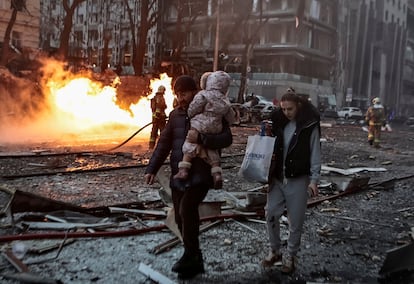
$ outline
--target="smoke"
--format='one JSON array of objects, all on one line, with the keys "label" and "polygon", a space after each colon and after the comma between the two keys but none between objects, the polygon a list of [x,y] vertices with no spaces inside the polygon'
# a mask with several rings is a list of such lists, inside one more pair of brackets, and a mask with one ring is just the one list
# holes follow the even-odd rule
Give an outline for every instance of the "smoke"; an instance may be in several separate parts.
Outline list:
[{"label": "smoke", "polygon": [[[95,122],[86,118],[79,120],[71,113],[63,111],[56,106],[56,93],[61,89],[65,89],[68,83],[78,78],[86,78],[92,82],[91,89],[84,92],[99,92],[95,89],[104,90],[104,83],[97,81],[94,74],[87,69],[76,73],[71,71],[67,64],[51,58],[38,58],[39,68],[30,74],[30,78],[15,76],[6,69],[0,69],[0,143],[9,143],[13,144],[43,142],[64,141],[68,143],[75,143],[86,140],[101,139],[105,137],[118,137],[122,139],[135,131],[139,125],[135,123],[131,117],[125,117],[126,124],[108,120],[101,120],[101,117],[106,118],[112,115],[118,111],[102,109],[98,105],[94,108],[82,104],[82,100],[71,102],[65,102],[65,104],[79,104],[77,108],[85,107],[84,113],[99,115]],[[72,98],[79,94],[80,90],[73,88],[69,91]],[[142,134],[147,135],[148,130]],[[126,116],[132,115],[127,112]]]}]

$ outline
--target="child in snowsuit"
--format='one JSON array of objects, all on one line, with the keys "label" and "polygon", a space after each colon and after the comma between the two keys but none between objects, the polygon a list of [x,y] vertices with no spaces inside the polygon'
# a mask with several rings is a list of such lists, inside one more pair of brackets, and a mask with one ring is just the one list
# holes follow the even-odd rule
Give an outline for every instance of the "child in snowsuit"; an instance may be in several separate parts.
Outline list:
[{"label": "child in snowsuit", "polygon": [[[233,124],[237,118],[228,98],[227,94],[231,79],[229,75],[223,71],[216,71],[204,73],[200,80],[201,91],[196,94],[188,109],[188,115],[190,118],[191,129],[189,131],[188,135],[198,135],[198,133],[207,134],[212,134],[221,133],[223,126],[223,118],[227,121],[229,125]],[[220,165],[220,151],[206,148],[200,144],[190,143],[187,138],[183,145],[183,159],[179,164],[179,171],[173,178],[186,179],[188,175],[188,172],[191,167],[191,160],[195,157],[200,157],[204,159],[212,166],[211,171],[214,182],[214,188],[218,189],[222,187],[222,169]]]}]

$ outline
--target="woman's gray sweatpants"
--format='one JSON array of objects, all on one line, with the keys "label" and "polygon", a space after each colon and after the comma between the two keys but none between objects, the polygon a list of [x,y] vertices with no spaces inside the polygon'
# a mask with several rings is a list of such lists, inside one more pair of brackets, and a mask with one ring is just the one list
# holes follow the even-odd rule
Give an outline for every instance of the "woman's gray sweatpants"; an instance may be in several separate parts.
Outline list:
[{"label": "woman's gray sweatpants", "polygon": [[307,206],[308,194],[308,190],[307,190],[310,180],[308,176],[300,176],[302,177],[286,179],[283,183],[275,179],[270,184],[267,196],[267,203],[265,209],[267,227],[271,249],[277,252],[280,250],[281,243],[280,234],[280,218],[286,207],[289,224],[289,235],[287,243],[287,250],[290,255],[296,256],[300,246],[303,225],[305,218],[305,213]]}]

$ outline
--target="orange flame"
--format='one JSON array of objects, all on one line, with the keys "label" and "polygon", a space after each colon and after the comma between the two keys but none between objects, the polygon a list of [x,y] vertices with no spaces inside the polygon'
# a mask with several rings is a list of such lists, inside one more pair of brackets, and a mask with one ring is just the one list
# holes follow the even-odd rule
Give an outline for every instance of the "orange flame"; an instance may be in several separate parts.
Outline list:
[{"label": "orange flame", "polygon": [[[44,71],[46,79],[42,84],[49,110],[38,114],[38,120],[27,123],[19,129],[10,130],[11,136],[19,136],[24,137],[26,141],[39,141],[62,140],[66,142],[76,142],[88,140],[111,139],[119,141],[127,138],[141,127],[151,122],[152,116],[150,105],[150,100],[154,95],[159,86],[162,85],[166,88],[165,97],[168,108],[166,112],[167,116],[172,109],[174,97],[171,88],[171,78],[165,74],[161,74],[160,78],[151,80],[150,84],[151,94],[147,97],[143,97],[135,104],[131,104],[128,110],[121,108],[117,103],[117,91],[116,86],[120,80],[117,76],[111,86],[103,86],[100,82],[96,82],[84,75],[78,75],[68,72],[56,62],[46,62]],[[137,137],[148,141],[151,127],[149,125]]]}]

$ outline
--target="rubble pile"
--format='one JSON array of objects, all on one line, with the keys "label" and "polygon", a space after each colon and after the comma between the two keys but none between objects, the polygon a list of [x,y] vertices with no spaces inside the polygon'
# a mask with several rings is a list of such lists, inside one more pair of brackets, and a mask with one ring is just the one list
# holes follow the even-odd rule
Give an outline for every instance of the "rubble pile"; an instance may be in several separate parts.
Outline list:
[{"label": "rubble pile", "polygon": [[[207,272],[194,278],[190,283],[289,283],[293,282],[344,283],[409,283],[414,281],[412,251],[414,228],[413,156],[414,132],[396,129],[391,133],[385,133],[382,149],[371,148],[366,142],[366,135],[359,126],[326,124],[322,129],[323,176],[320,187],[320,196],[310,199],[297,269],[292,275],[282,275],[277,266],[264,270],[259,263],[267,253],[268,246],[264,215],[267,185],[247,183],[238,176],[247,137],[258,132],[259,128],[253,125],[233,127],[234,144],[223,151],[224,190],[211,190],[200,210],[202,222],[200,239]],[[46,144],[13,146],[0,144],[0,221],[0,282],[6,283],[36,282],[45,283],[149,283],[149,279],[159,283],[178,283],[177,275],[170,270],[173,263],[181,256],[183,249],[171,216],[167,178],[169,174],[167,166],[160,171],[157,183],[151,186],[144,184],[143,175],[150,153],[132,142],[114,151],[109,151],[101,143],[100,148],[87,146],[62,150]],[[281,218],[283,233],[287,239],[287,218]]]}]

